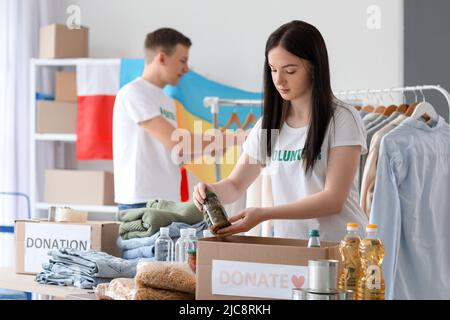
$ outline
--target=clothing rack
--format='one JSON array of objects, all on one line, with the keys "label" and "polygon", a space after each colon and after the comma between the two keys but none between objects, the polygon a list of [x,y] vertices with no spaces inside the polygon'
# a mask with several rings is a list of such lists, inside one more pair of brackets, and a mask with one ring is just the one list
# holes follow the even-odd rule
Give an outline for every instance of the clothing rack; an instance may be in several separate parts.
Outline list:
[{"label": "clothing rack", "polygon": [[[253,107],[262,105],[262,100],[250,99],[221,99],[218,97],[205,97],[203,101],[205,108],[211,108],[211,112],[213,119],[213,129],[219,129],[218,118],[219,108],[222,107],[237,107],[235,106],[244,107]],[[221,176],[220,166],[216,161],[215,168],[216,181],[221,181]]]},{"label": "clothing rack", "polygon": [[[423,91],[430,90],[436,90],[443,94],[448,104],[449,112],[449,124],[450,122],[450,93],[445,89],[439,85],[420,85],[418,86],[411,86],[390,88],[378,89],[374,89],[352,90],[335,92],[334,94],[337,96],[359,95],[366,94],[388,93],[401,92],[401,93],[408,92],[421,92],[424,102],[425,98]],[[211,112],[213,119],[213,126],[215,129],[219,129],[218,116],[220,107],[250,107],[261,106],[263,101],[254,99],[221,99],[218,97],[205,97],[203,101],[205,108],[211,108]],[[216,161],[215,170],[217,182],[221,179],[220,166]]]}]

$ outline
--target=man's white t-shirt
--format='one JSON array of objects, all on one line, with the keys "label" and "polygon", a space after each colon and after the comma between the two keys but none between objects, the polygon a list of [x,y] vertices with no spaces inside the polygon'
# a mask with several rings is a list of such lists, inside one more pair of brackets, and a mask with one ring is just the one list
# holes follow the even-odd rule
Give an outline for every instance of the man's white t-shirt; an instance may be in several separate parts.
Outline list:
[{"label": "man's white t-shirt", "polygon": [[[304,147],[309,127],[293,128],[284,123],[282,127],[277,141],[272,151],[272,157],[267,162],[265,172],[271,175],[274,206],[291,203],[324,190],[329,152],[333,147],[360,145],[362,154],[367,153],[366,140],[366,133],[360,117],[354,108],[349,106],[339,105],[335,107],[334,118],[330,122],[322,146],[320,156],[316,162],[312,172],[305,175],[301,154]],[[368,221],[359,204],[358,177],[356,173],[353,184],[342,212],[324,218],[287,220],[283,219],[273,221],[275,237],[307,239],[309,229],[319,229],[321,239],[328,241],[340,241],[345,235],[347,222],[356,222],[363,228]],[[250,133],[243,146],[243,151],[252,158],[261,161],[260,142],[262,117],[256,124]]]},{"label": "man's white t-shirt", "polygon": [[162,198],[166,200],[179,201],[180,197],[180,182],[181,178],[178,164],[172,161],[170,150],[140,127],[139,123],[161,115],[175,127],[177,127],[176,116],[176,109],[174,101],[164,93],[162,89],[140,77],[126,85],[118,92],[115,102],[113,116],[113,152],[115,195],[115,203],[130,204],[146,202],[153,198]]}]

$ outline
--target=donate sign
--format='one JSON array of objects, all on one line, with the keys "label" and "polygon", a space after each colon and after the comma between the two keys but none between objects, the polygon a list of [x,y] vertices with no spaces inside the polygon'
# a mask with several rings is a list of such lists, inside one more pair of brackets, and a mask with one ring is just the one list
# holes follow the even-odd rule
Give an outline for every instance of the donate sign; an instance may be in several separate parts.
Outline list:
[{"label": "donate sign", "polygon": [[304,288],[307,282],[308,270],[307,266],[284,265],[222,260],[213,260],[212,267],[212,294],[252,297],[270,298],[279,299],[292,299],[292,288]]}]

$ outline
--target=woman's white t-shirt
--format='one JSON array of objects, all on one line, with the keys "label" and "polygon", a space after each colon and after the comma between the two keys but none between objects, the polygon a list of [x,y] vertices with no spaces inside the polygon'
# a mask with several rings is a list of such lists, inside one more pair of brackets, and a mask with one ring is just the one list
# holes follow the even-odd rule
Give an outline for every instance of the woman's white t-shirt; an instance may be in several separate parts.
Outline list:
[{"label": "woman's white t-shirt", "polygon": [[176,107],[173,99],[167,96],[162,89],[140,77],[122,87],[116,96],[113,114],[113,150],[115,197],[115,202],[122,204],[131,204],[147,202],[154,198],[162,198],[166,200],[179,201],[179,194],[181,177],[178,164],[172,160],[171,153],[169,149],[139,126],[140,122],[146,121],[158,116],[162,116],[176,128],[177,124],[176,117]]},{"label": "woman's white t-shirt", "polygon": [[[266,161],[266,173],[271,175],[273,198],[275,206],[291,203],[324,190],[327,170],[329,152],[333,147],[361,145],[361,154],[367,154],[366,133],[360,117],[354,107],[338,104],[335,108],[334,117],[330,122],[323,142],[320,155],[315,163],[313,170],[306,176],[301,158],[309,127],[293,128],[284,123],[281,129],[276,143],[272,148],[272,157]],[[274,237],[307,239],[309,229],[319,229],[321,239],[328,241],[340,241],[345,235],[347,222],[357,222],[362,228],[368,222],[359,204],[358,175],[356,174],[346,202],[343,209],[340,213],[322,218],[289,220],[285,219],[274,220]],[[243,146],[243,151],[253,158],[260,161],[262,157],[260,151],[261,127],[262,118],[260,119],[250,133]]]}]

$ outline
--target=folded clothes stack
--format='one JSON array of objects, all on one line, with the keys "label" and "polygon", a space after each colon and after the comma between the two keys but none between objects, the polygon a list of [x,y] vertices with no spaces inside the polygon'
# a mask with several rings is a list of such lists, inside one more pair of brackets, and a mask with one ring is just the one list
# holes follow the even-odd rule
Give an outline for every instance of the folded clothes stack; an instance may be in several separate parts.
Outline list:
[{"label": "folded clothes stack", "polygon": [[195,292],[196,280],[195,275],[189,267],[184,263],[152,262],[138,263],[136,279],[126,279],[120,278],[112,280],[110,284],[102,284],[96,287],[96,295],[101,299],[128,300],[191,300],[195,299]]},{"label": "folded clothes stack", "polygon": [[[122,257],[125,259],[134,260],[138,260],[142,258],[149,259],[149,260],[154,259],[155,255],[155,243],[159,236],[159,230],[155,234],[150,237],[139,238],[135,238],[126,240],[119,236],[117,240],[117,245],[122,251]],[[195,228],[197,237],[201,237],[203,230],[207,230],[207,225],[205,221],[201,221],[201,222],[191,225],[185,223],[177,222],[173,222],[168,226],[169,230],[169,235],[175,243],[180,236],[180,230],[186,228]]]},{"label": "folded clothes stack", "polygon": [[192,225],[201,222],[203,219],[203,215],[192,202],[187,202],[181,203],[159,199],[155,199],[148,202],[145,208],[128,209],[128,210],[119,211],[117,216],[118,220],[122,222],[119,231],[121,237],[125,240],[136,238],[150,237],[160,230],[160,228],[168,226],[174,222],[180,222]]},{"label": "folded clothes stack", "polygon": [[81,251],[68,248],[62,248],[49,251],[50,258],[48,263],[43,264],[43,271],[37,274],[36,281],[43,284],[49,284],[69,286],[74,286],[85,289],[93,288],[100,283],[108,282],[115,278],[133,278],[136,274],[136,269],[137,261],[131,261],[112,256],[106,253],[92,250],[88,251]]}]

